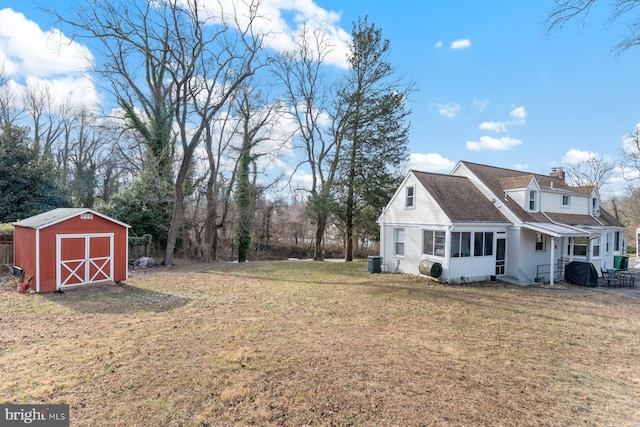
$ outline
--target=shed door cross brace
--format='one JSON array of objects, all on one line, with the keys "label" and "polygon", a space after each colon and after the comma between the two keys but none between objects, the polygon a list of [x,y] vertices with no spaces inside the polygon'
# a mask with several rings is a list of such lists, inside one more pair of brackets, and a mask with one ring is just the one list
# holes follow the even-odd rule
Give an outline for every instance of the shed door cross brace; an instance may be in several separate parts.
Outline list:
[{"label": "shed door cross brace", "polygon": [[[56,235],[57,287],[70,286],[109,280],[113,280],[113,233],[107,233],[103,234],[77,235]],[[82,248],[75,247],[83,256],[69,259],[63,251],[66,249],[62,242],[66,239],[71,239],[81,243]],[[100,245],[100,238],[108,238],[108,249]],[[104,252],[107,250],[108,254]]]}]

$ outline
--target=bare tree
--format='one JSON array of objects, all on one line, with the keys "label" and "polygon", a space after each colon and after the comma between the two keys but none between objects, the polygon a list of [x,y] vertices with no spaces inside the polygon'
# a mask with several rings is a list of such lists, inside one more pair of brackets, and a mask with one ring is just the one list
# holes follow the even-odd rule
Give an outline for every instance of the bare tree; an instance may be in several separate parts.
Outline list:
[{"label": "bare tree", "polygon": [[18,106],[16,102],[15,96],[9,84],[9,80],[6,74],[4,63],[0,63],[0,126],[14,125],[23,112]]},{"label": "bare tree", "polygon": [[610,179],[616,171],[616,164],[608,160],[597,154],[592,154],[585,160],[575,163],[565,165],[564,169],[570,182],[575,186],[584,187],[593,186],[597,194],[601,196],[601,189]]},{"label": "bare tree", "polygon": [[[173,213],[167,237],[164,264],[171,264],[178,236],[184,217],[185,184],[189,175],[195,149],[201,142],[209,123],[223,107],[241,83],[263,65],[262,47],[264,34],[257,32],[253,23],[258,17],[258,4],[254,2],[237,2],[228,14],[218,2],[217,9],[206,7],[203,0],[170,0],[159,2],[150,2],[143,0],[89,0],[82,5],[73,19],[65,18],[59,13],[54,12],[60,21],[73,28],[77,36],[92,38],[100,44],[104,58],[98,67],[99,74],[110,82],[111,88],[137,131],[141,133],[148,148],[159,149],[155,159],[165,161],[174,138],[177,143],[176,156],[177,172],[174,179],[175,191]],[[137,108],[144,112],[138,115]]]},{"label": "bare tree", "polygon": [[[605,3],[612,4],[609,16],[609,21],[612,22],[617,20],[634,12],[640,5],[640,1],[636,0],[618,0],[607,2],[600,0],[554,0],[555,5],[545,21],[546,28],[549,33],[561,29],[571,21],[575,21],[579,24],[583,25],[591,10],[596,7]],[[621,52],[640,45],[640,19],[636,13],[627,25],[628,29],[627,35],[614,47],[614,51]]]},{"label": "bare tree", "polygon": [[31,119],[33,126],[33,146],[34,152],[38,158],[52,160],[53,156],[53,145],[64,130],[59,116],[65,116],[65,109],[69,109],[69,103],[64,103],[57,107],[53,103],[49,87],[43,84],[36,83],[25,88],[23,94],[23,101],[26,107],[27,112]]},{"label": "bare tree", "polygon": [[[623,165],[622,172],[625,179],[629,181],[635,180],[640,178],[640,125],[636,125],[633,130],[625,135],[622,151]],[[625,170],[627,169],[632,169],[631,173]]]},{"label": "bare tree", "polygon": [[329,81],[322,71],[326,59],[332,48],[323,29],[312,29],[305,25],[298,33],[296,46],[294,50],[280,57],[274,69],[274,73],[285,90],[286,100],[290,109],[290,114],[296,125],[296,139],[305,159],[300,166],[306,165],[310,169],[312,182],[309,191],[309,214],[316,226],[314,260],[324,260],[323,245],[324,233],[333,204],[332,195],[340,152],[341,139],[332,137],[325,124],[329,116],[328,95],[330,91]]},{"label": "bare tree", "polygon": [[232,150],[234,140],[238,135],[240,123],[231,116],[232,103],[228,103],[228,109],[220,112],[216,120],[210,121],[208,126],[205,130],[205,149],[207,156],[208,167],[206,173],[207,177],[205,190],[206,204],[206,212],[204,220],[204,236],[202,246],[203,261],[215,260],[218,255],[218,232],[225,226],[231,207],[231,195],[236,176],[238,156],[231,157],[233,153],[237,154],[237,150]]},{"label": "bare tree", "polygon": [[240,118],[242,142],[240,152],[238,165],[236,187],[234,195],[236,206],[234,234],[239,263],[247,260],[251,243],[251,238],[254,228],[255,209],[259,192],[257,162],[262,157],[270,153],[257,151],[258,146],[263,142],[272,141],[270,126],[279,115],[278,104],[269,103],[260,93],[257,89],[243,85],[240,95],[237,99],[237,111]]}]

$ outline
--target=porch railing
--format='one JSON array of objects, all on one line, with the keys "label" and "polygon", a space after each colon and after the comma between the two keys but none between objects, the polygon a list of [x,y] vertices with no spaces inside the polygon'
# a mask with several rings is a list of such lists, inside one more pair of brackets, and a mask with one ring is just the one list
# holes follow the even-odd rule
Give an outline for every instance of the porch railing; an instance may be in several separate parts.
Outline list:
[{"label": "porch railing", "polygon": [[[538,282],[546,281],[550,280],[550,276],[551,264],[542,264],[536,266],[536,274],[535,281]],[[569,261],[560,257],[555,264],[555,268],[554,279],[564,278],[565,268]]]}]

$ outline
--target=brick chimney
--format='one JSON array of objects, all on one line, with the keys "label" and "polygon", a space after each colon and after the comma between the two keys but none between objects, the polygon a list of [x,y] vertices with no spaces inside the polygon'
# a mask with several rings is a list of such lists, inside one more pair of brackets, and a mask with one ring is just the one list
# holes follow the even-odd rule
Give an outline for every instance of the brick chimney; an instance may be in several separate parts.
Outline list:
[{"label": "brick chimney", "polygon": [[564,183],[565,179],[565,172],[562,167],[556,167],[551,169],[550,176],[555,177],[561,179]]}]

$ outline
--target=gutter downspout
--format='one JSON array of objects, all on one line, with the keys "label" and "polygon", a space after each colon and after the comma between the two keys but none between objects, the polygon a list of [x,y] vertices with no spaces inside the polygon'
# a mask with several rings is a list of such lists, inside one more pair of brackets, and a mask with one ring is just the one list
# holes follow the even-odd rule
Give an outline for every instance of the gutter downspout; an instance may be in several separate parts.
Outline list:
[{"label": "gutter downspout", "polygon": [[40,229],[36,228],[35,232],[36,232],[35,240],[36,248],[35,252],[36,254],[36,264],[35,268],[36,284],[36,292],[40,294],[40,277],[41,279],[40,270]]}]

